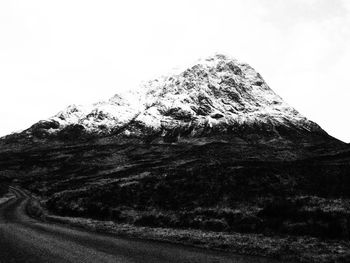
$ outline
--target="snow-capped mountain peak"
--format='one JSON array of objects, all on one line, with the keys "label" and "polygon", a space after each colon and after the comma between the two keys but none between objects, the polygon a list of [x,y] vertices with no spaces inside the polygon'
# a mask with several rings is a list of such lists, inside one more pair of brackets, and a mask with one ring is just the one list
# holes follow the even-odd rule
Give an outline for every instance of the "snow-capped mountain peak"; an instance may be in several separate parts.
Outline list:
[{"label": "snow-capped mountain peak", "polygon": [[259,73],[247,64],[224,55],[218,54],[201,60],[179,73],[167,75],[144,83],[136,89],[115,95],[109,100],[86,106],[80,106],[72,105],[46,121],[56,125],[45,125],[44,134],[54,135],[73,125],[78,125],[85,132],[91,134],[114,134],[120,136],[143,136],[145,132],[165,137],[175,133],[177,137],[186,136],[204,136],[214,132],[230,133],[241,126],[248,127],[254,125],[267,126],[263,129],[275,130],[280,127],[311,131],[321,131],[318,126],[301,115],[294,109],[287,104],[268,86]]}]

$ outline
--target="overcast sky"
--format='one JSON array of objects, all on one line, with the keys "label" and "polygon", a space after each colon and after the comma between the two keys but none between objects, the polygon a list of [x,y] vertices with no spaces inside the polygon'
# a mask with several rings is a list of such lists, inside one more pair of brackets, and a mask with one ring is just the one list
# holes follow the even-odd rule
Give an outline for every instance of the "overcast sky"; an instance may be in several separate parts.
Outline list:
[{"label": "overcast sky", "polygon": [[58,1],[13,0],[0,2],[0,136],[26,128],[38,120],[50,117],[70,104],[85,104],[107,99],[119,91],[135,87],[143,80],[156,77],[178,67],[183,67],[199,58],[209,56],[215,53],[225,53],[249,64],[260,72],[272,89],[305,116],[321,125],[329,134],[350,143],[350,0],[217,0],[131,1],[87,1],[62,0]]}]

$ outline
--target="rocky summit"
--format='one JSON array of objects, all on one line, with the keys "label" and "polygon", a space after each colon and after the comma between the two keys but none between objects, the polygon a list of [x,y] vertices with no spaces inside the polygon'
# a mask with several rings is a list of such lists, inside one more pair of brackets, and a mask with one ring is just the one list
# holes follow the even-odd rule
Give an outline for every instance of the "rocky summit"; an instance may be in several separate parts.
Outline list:
[{"label": "rocky summit", "polygon": [[217,55],[201,60],[178,74],[167,75],[145,83],[136,89],[116,95],[107,101],[99,102],[92,105],[84,106],[71,105],[48,120],[41,121],[24,131],[21,135],[30,138],[34,137],[40,139],[57,137],[62,139],[111,136],[126,139],[136,138],[156,142],[180,142],[195,138],[212,138],[219,136],[222,141],[234,136],[246,139],[262,138],[270,138],[292,137],[298,135],[319,135],[327,137],[327,135],[318,125],[307,119],[286,103],[269,87],[260,74],[247,64],[224,55]]}]

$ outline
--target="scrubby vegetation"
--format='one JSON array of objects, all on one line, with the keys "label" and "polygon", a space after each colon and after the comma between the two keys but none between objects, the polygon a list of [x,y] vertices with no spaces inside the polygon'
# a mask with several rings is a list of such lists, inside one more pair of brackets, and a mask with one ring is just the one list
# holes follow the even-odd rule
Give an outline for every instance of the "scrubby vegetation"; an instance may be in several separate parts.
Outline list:
[{"label": "scrubby vegetation", "polygon": [[8,186],[6,184],[2,183],[0,183],[0,197],[4,196],[8,191]]},{"label": "scrubby vegetation", "polygon": [[122,223],[116,223],[112,221],[102,221],[89,219],[69,217],[63,217],[52,215],[46,215],[45,219],[53,222],[67,224],[76,227],[84,228],[95,231],[116,234],[120,236],[134,237],[148,239],[166,241],[207,248],[228,251],[243,254],[276,258],[285,262],[304,262],[321,263],[332,262],[347,263],[350,259],[350,243],[345,241],[335,240],[325,240],[307,237],[308,236],[269,236],[261,234],[249,233],[244,234],[233,232],[232,233],[211,231],[206,231],[194,229],[178,229],[163,227],[156,227],[138,226]]},{"label": "scrubby vegetation", "polygon": [[[277,199],[271,199],[266,201],[260,200],[260,204],[254,203],[237,204],[235,207],[217,207],[213,208],[199,207],[192,209],[166,210],[162,209],[150,208],[141,210],[130,206],[120,206],[114,207],[105,203],[86,199],[84,201],[80,195],[78,202],[74,200],[60,199],[57,204],[52,198],[47,201],[47,207],[56,214],[63,215],[93,218],[103,220],[111,220],[120,223],[126,223],[140,226],[157,227],[169,227],[186,229],[187,228],[221,232],[258,233],[269,235],[273,234],[306,235],[315,237],[348,240],[350,237],[350,209],[349,200],[332,200],[315,197],[296,197],[283,200]],[[326,202],[327,206],[323,206]]]},{"label": "scrubby vegetation", "polygon": [[[272,143],[264,145],[251,145],[242,143],[238,148],[237,141],[233,144],[224,143],[190,144],[116,144],[86,143],[61,147],[54,145],[40,149],[0,153],[1,178],[27,189],[40,198],[43,205],[52,213],[59,216],[87,218],[136,227],[176,229],[183,230],[222,233],[226,235],[259,235],[267,237],[316,238],[325,242],[342,242],[349,243],[350,233],[350,152],[346,150],[319,154],[320,148],[313,146],[310,151],[318,154],[305,155],[301,152],[301,148],[277,147]],[[40,217],[42,212],[36,205],[29,207],[29,212]]]}]

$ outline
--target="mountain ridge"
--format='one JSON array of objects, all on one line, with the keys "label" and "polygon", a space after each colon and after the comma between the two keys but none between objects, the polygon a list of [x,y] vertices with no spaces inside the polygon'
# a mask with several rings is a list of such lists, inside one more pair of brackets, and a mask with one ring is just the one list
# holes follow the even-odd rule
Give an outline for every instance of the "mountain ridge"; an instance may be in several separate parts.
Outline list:
[{"label": "mountain ridge", "polygon": [[57,137],[63,139],[90,136],[100,137],[109,136],[128,138],[146,138],[151,141],[176,142],[186,138],[206,137],[219,134],[224,135],[234,134],[245,137],[262,132],[269,138],[291,137],[287,133],[300,135],[305,134],[316,134],[326,137],[331,137],[315,123],[306,118],[288,104],[270,88],[259,73],[246,63],[242,63],[226,55],[217,54],[210,57],[199,60],[191,66],[177,74],[166,75],[144,83],[138,89],[115,95],[108,100],[85,106],[70,105],[64,110],[46,120],[40,121],[21,133],[22,137],[41,139]]}]

